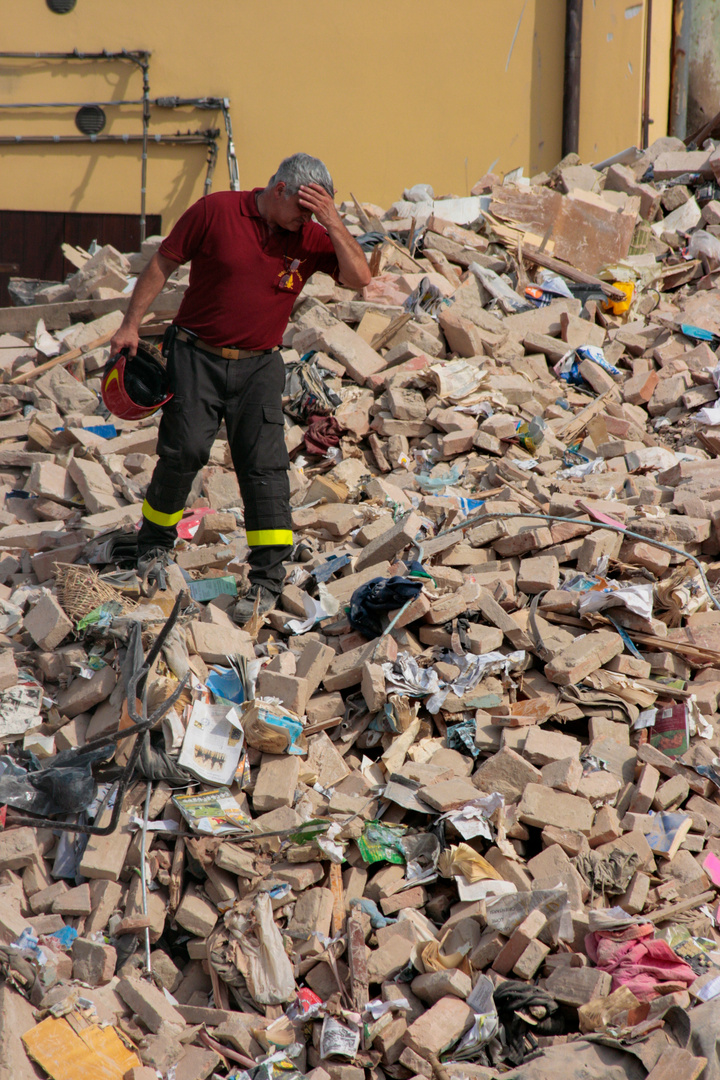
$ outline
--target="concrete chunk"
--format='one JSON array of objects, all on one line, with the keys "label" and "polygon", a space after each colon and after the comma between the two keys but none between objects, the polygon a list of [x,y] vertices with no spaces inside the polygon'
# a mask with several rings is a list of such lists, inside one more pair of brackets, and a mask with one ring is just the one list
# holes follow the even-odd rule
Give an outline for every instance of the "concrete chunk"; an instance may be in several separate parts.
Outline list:
[{"label": "concrete chunk", "polygon": [[9,870],[17,870],[41,859],[41,853],[37,843],[37,838],[35,830],[29,827],[19,827],[0,832],[0,871]]},{"label": "concrete chunk", "polygon": [[545,675],[550,681],[560,685],[577,684],[588,675],[602,667],[610,660],[624,651],[624,643],[618,634],[604,630],[598,630],[575,639],[573,643],[564,649],[545,666]]},{"label": "concrete chunk", "polygon": [[139,1017],[149,1030],[156,1034],[164,1023],[175,1025],[179,1029],[184,1029],[186,1025],[182,1016],[176,1008],[169,1002],[163,992],[151,983],[133,978],[125,978],[120,980],[117,986],[117,991],[122,998]]},{"label": "concrete chunk", "polygon": [[473,784],[482,791],[490,793],[497,792],[510,802],[517,800],[529,783],[541,784],[542,780],[539,770],[512,749],[503,748],[481,764],[472,777]]},{"label": "concrete chunk", "polygon": [[595,812],[590,802],[584,798],[546,788],[537,784],[529,784],[524,791],[518,813],[521,821],[536,828],[543,828],[547,825],[553,825],[559,828],[573,829],[588,835],[591,831]]},{"label": "concrete chunk", "polygon": [[66,638],[73,628],[72,622],[66,614],[54,596],[44,591],[40,598],[30,609],[25,617],[24,624],[25,628],[39,647],[47,651],[52,651]]},{"label": "concrete chunk", "polygon": [[117,958],[116,950],[111,946],[95,942],[82,938],[77,938],[73,944],[72,950],[73,964],[73,977],[92,986],[97,986],[109,982],[114,975]]},{"label": "concrete chunk", "polygon": [[471,1008],[463,1001],[456,997],[447,996],[441,999],[409,1027],[403,1037],[404,1044],[425,1058],[429,1054],[439,1055],[459,1039],[474,1021],[474,1014]]},{"label": "concrete chunk", "polygon": [[77,486],[84,500],[88,513],[93,514],[101,513],[119,508],[121,504],[115,494],[112,482],[102,466],[97,462],[73,457],[68,466],[68,473]]},{"label": "concrete chunk", "polygon": [[258,813],[264,813],[282,806],[292,806],[300,772],[300,757],[293,755],[276,755],[264,754],[261,763],[253,794],[253,808]]},{"label": "concrete chunk", "polygon": [[561,733],[547,730],[543,727],[535,726],[529,728],[523,751],[524,755],[538,768],[568,758],[579,760],[582,746],[579,740]]},{"label": "concrete chunk", "polygon": [[400,520],[383,534],[370,542],[365,546],[356,561],[355,568],[357,572],[377,563],[392,559],[409,544],[413,543],[421,525],[421,520],[418,514],[411,512]]}]

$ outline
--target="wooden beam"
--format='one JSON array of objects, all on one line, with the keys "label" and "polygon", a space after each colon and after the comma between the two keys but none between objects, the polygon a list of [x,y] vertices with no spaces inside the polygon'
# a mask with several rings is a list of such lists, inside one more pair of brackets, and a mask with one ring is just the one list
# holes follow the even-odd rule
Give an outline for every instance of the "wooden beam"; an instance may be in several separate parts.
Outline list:
[{"label": "wooden beam", "polygon": [[347,953],[351,984],[351,996],[354,1008],[358,1011],[363,1011],[369,999],[369,982],[365,950],[365,937],[361,921],[357,913],[352,913],[347,921],[348,946]]},{"label": "wooden beam", "polygon": [[622,291],[594,276],[578,269],[569,264],[550,256],[530,245],[522,245],[522,257],[527,260],[568,278],[576,283],[595,286],[602,290],[608,297],[617,300],[627,299]]},{"label": "wooden beam", "polygon": [[[130,301],[130,295],[106,300],[78,300],[65,303],[41,304],[18,307],[0,308],[0,333],[12,333],[23,334],[34,331],[39,319],[43,319],[46,327],[49,331],[66,328],[76,322],[96,319],[113,311],[126,311]],[[174,315],[179,308],[184,293],[174,290],[159,295],[148,310],[159,316]]]},{"label": "wooden beam", "polygon": [[615,389],[610,389],[585,407],[578,413],[570,418],[560,427],[555,429],[554,433],[557,438],[573,441],[592,419],[604,409],[605,404],[610,398],[615,396]]},{"label": "wooden beam", "polygon": [[378,351],[387,345],[399,330],[400,330],[413,318],[412,313],[405,312],[396,318],[372,340],[371,346],[374,350]]},{"label": "wooden beam", "polygon": [[704,892],[696,896],[678,901],[660,908],[653,912],[643,914],[643,919],[652,923],[660,922],[672,918],[677,914],[698,907],[715,899],[716,894],[714,890]]},{"label": "wooden beam", "polygon": [[[676,641],[672,639],[649,634],[632,631],[631,636],[635,643],[646,645],[658,651],[667,651],[699,661],[696,666],[711,665],[716,666],[720,665],[720,652],[706,647],[687,642]],[[583,628],[587,628],[588,621],[610,627],[612,625],[608,619],[598,612],[594,612],[582,619],[551,612],[542,612],[542,616],[548,621]],[[657,684],[658,692],[661,696],[664,692],[663,684]]]},{"label": "wooden beam", "polygon": [[[116,331],[112,331],[100,337],[81,347],[59,355],[38,366],[31,371],[23,373],[9,380],[10,385],[24,384],[34,379],[48,371],[58,366],[73,362],[85,354],[110,342]],[[147,314],[144,318],[143,323],[149,322],[155,317]]]},{"label": "wooden beam", "polygon": [[58,366],[64,365],[78,359],[85,353],[108,343],[114,335],[115,331],[100,337],[89,343],[86,347],[74,349],[66,353],[61,354],[36,367],[31,371],[23,373],[9,380],[9,385],[17,385],[24,384],[38,377],[48,371]]}]

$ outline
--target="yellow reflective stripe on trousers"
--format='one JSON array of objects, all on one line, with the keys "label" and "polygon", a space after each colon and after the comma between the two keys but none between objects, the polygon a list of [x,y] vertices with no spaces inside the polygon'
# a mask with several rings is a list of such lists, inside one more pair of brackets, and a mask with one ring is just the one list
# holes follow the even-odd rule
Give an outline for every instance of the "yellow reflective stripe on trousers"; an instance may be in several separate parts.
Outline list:
[{"label": "yellow reflective stripe on trousers", "polygon": [[283,529],[270,529],[264,530],[247,531],[246,535],[249,547],[266,546],[291,546],[293,542],[293,535],[291,530]]},{"label": "yellow reflective stripe on trousers", "polygon": [[142,507],[142,514],[144,518],[157,525],[167,527],[175,526],[181,519],[184,511],[182,509],[176,512],[169,514],[163,513],[152,508],[149,503],[145,500]]}]

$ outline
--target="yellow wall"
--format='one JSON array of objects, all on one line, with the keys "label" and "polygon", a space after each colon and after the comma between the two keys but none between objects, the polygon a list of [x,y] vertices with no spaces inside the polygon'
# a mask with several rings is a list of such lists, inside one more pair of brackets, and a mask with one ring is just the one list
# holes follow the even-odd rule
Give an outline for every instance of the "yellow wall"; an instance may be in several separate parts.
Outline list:
[{"label": "yellow wall", "polygon": [[668,126],[673,16],[673,0],[654,0],[652,18],[653,35],[651,49],[650,116],[652,122],[650,126],[650,141],[668,134]]},{"label": "yellow wall", "polygon": [[[608,0],[584,0],[583,11],[581,116],[579,155],[586,161],[600,161],[631,145],[641,145],[643,93],[645,62],[646,4],[640,0],[625,0],[621,3],[613,3]],[[652,16],[650,115],[649,141],[667,134],[668,104],[669,100],[672,0],[654,0]]]},{"label": "yellow wall", "polygon": [[[139,0],[78,0],[74,12],[55,16],[42,0],[0,0],[3,50],[151,49],[151,96],[230,96],[242,187],[264,183],[284,155],[302,149],[326,159],[341,199],[350,195],[386,206],[413,183],[431,182],[436,192],[463,195],[490,166],[502,173],[522,164],[528,174],[552,167],[560,158],[565,1],[557,0],[357,0]],[[629,0],[584,0],[580,155],[595,161],[639,140],[645,10],[628,19]],[[139,211],[139,147],[1,147],[0,208],[134,213]],[[140,97],[141,80],[130,65],[1,60],[0,102],[117,100]],[[162,214],[165,230],[203,189],[205,149],[150,146],[147,211]],[[72,134],[74,110],[0,111],[0,134]],[[152,111],[153,133],[222,125],[219,114],[188,110]],[[109,109],[106,133],[140,132],[140,108]],[[229,186],[222,139],[213,190]],[[670,6],[672,0],[655,0],[654,10]]]}]

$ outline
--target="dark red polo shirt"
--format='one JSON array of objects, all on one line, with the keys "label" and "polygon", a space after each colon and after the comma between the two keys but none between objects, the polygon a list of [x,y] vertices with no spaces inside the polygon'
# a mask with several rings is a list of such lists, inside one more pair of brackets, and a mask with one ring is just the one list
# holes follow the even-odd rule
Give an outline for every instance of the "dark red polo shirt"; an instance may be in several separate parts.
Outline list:
[{"label": "dark red polo shirt", "polygon": [[[183,214],[160,247],[160,255],[181,263],[192,260],[189,284],[174,322],[198,335],[200,339],[214,346],[262,350],[274,348],[280,344],[297,296],[310,275],[317,269],[337,277],[338,263],[330,237],[323,227],[311,221],[296,233],[271,234],[257,211],[255,195],[259,188],[252,191],[215,193],[201,198]],[[281,287],[281,280],[288,272],[292,274],[291,288]]]}]

